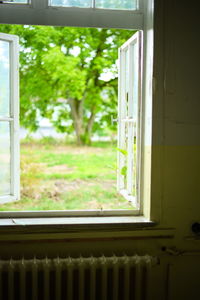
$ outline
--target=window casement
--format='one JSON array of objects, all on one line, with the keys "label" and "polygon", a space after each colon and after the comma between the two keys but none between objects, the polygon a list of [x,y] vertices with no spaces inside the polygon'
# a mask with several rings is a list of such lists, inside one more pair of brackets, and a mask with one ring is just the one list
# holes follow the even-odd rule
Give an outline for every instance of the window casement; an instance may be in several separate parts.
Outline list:
[{"label": "window casement", "polygon": [[118,163],[117,186],[118,192],[124,196],[127,200],[131,202],[136,209],[139,209],[140,204],[139,189],[140,176],[141,138],[141,114],[142,98],[141,91],[142,53],[142,31],[138,31],[123,45],[119,48],[119,78],[118,101]]},{"label": "window casement", "polygon": [[[136,10],[130,11],[114,11],[105,9],[97,11],[93,10],[84,13],[82,8],[76,10],[66,7],[51,8],[50,4],[55,0],[31,0],[25,5],[18,5],[21,1],[13,1],[12,5],[8,4],[4,1],[0,8],[0,17],[2,23],[40,25],[52,25],[86,27],[100,27],[132,29],[137,31],[119,50],[119,69],[118,112],[118,142],[117,151],[118,155],[117,188],[118,192],[133,204],[133,210],[127,210],[83,212],[62,212],[61,215],[70,216],[77,214],[83,216],[98,216],[131,215],[143,216],[143,209],[144,205],[143,198],[145,194],[143,181],[145,168],[148,168],[149,179],[145,174],[146,188],[149,192],[150,178],[150,162],[143,166],[144,158],[144,153],[143,149],[146,141],[151,140],[151,126],[149,120],[149,113],[151,109],[152,98],[151,98],[153,46],[153,0],[147,0],[145,6],[142,0],[132,1],[136,4]],[[19,190],[19,99],[18,91],[19,89],[18,78],[18,37],[5,34],[0,34],[0,74],[6,71],[2,68],[7,68],[8,77],[3,79],[0,84],[0,92],[5,94],[0,102],[0,164],[2,165],[7,163],[7,173],[0,171],[0,201],[11,201],[20,199]],[[3,85],[6,82],[7,91],[5,93]],[[8,47],[10,51],[3,51],[4,47]],[[6,158],[5,159],[4,151],[7,146]],[[149,204],[148,200],[145,200],[145,205]],[[8,107],[6,112],[2,107]],[[2,188],[2,182],[6,183]],[[54,214],[58,217],[58,211]],[[150,158],[150,150],[148,154]]]},{"label": "window casement", "polygon": [[[68,7],[93,8],[93,9],[98,8],[109,9],[124,10],[137,10],[138,8],[139,1],[135,0],[118,1],[112,0],[113,1],[101,0],[83,0],[85,1],[77,0],[47,0],[47,6]],[[7,4],[31,4],[33,0],[4,0],[0,3]]]},{"label": "window casement", "polygon": [[27,4],[30,2],[27,0],[4,0],[6,1],[2,1],[2,3],[13,4]]},{"label": "window casement", "polygon": [[84,1],[76,0],[50,0],[49,2],[49,6],[53,6],[72,7],[76,7],[93,8],[114,9],[118,9],[118,10],[122,9],[129,10],[136,10],[138,7],[138,1],[136,0],[119,1],[111,0],[113,1],[101,0],[88,0]]},{"label": "window casement", "polygon": [[[135,5],[132,5],[135,9],[121,9],[123,8],[112,9],[107,7],[103,8],[99,8],[95,5],[96,1],[92,0],[89,1],[90,5],[89,7],[71,6],[53,6],[51,0],[25,0],[19,2],[19,0],[11,1],[4,1],[0,1],[0,17],[1,23],[15,24],[34,25],[66,26],[81,27],[111,28],[129,29],[133,29],[143,30],[144,26],[144,0],[128,0]],[[104,0],[104,3],[111,1]],[[78,2],[86,2],[82,0]]]},{"label": "window casement", "polygon": [[0,203],[19,200],[20,195],[19,194],[19,98],[18,59],[18,53],[19,49],[17,36],[0,33],[0,109]]}]

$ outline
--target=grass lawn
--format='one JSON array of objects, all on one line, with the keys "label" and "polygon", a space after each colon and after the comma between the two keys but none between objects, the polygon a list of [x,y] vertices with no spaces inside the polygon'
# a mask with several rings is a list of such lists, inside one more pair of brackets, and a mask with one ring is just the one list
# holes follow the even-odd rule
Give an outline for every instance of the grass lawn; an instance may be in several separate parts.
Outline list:
[{"label": "grass lawn", "polygon": [[67,145],[62,142],[57,142],[52,140],[51,142],[27,142],[21,144],[21,201],[5,204],[0,204],[0,211],[10,210],[14,211],[23,210],[70,210],[93,209],[132,209],[132,206],[120,196],[116,193],[116,146],[109,143],[95,143],[90,147],[77,147],[71,143]]}]

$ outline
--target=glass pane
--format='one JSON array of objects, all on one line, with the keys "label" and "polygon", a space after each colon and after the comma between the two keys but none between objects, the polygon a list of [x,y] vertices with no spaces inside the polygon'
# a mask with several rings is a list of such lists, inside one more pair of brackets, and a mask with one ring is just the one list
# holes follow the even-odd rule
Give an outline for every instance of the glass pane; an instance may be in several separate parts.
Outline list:
[{"label": "glass pane", "polygon": [[9,42],[4,41],[0,40],[0,116],[9,116],[10,112],[10,76],[9,47]]},{"label": "glass pane", "polygon": [[127,167],[128,151],[128,123],[125,123],[125,129],[124,127],[125,131],[124,133],[125,141],[125,149],[124,149],[125,151],[124,154],[125,152],[124,157],[124,168],[122,172],[124,176],[124,188],[127,189]]},{"label": "glass pane", "polygon": [[0,122],[0,196],[10,195],[11,191],[11,180],[10,161],[11,156],[10,151],[10,123],[8,122]]},{"label": "glass pane", "polygon": [[8,3],[26,3],[24,4],[28,3],[28,0],[7,0],[3,2]]},{"label": "glass pane", "polygon": [[137,6],[137,0],[96,0],[95,3],[95,4],[97,8],[112,9],[123,9],[132,10],[136,10]]},{"label": "glass pane", "polygon": [[51,0],[51,2],[50,2],[52,6],[56,6],[73,7],[84,7],[82,8],[87,7],[85,8],[91,7],[92,3],[92,1],[90,0]]},{"label": "glass pane", "polygon": [[134,130],[133,145],[133,195],[136,196],[136,186],[137,170],[137,151],[136,136],[136,124],[134,124]]},{"label": "glass pane", "polygon": [[136,43],[132,48],[131,46],[132,55],[134,59],[133,60],[133,103],[134,117],[135,123],[137,119],[138,103],[138,83],[139,79],[138,68],[139,63],[138,50],[138,46]]},{"label": "glass pane", "polygon": [[129,95],[129,53],[127,49],[125,52],[125,91],[126,95],[125,93],[126,105],[126,117],[128,117],[128,111]]},{"label": "glass pane", "polygon": [[133,188],[135,191],[136,194],[136,180],[138,175],[137,172],[137,168],[138,162],[137,164],[137,159],[138,133],[138,125],[139,127],[138,120],[138,101],[139,93],[138,95],[139,89],[139,85],[138,87],[139,81],[139,72],[138,68],[139,64],[138,47],[138,42],[131,47],[131,48],[133,59],[133,104],[133,109],[134,115],[133,113],[134,123],[134,160],[133,164],[134,176],[134,184]]}]

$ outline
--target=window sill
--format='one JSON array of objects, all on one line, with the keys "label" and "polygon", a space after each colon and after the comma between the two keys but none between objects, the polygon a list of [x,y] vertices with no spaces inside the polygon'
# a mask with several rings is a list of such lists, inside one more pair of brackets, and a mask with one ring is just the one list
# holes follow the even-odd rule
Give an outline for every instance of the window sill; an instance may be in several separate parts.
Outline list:
[{"label": "window sill", "polygon": [[150,227],[155,225],[155,223],[148,220],[143,217],[139,216],[104,216],[100,217],[99,216],[95,217],[41,217],[43,218],[36,217],[22,218],[24,217],[16,218],[0,218],[0,233],[9,231],[16,232],[26,232],[26,229],[30,234],[30,230],[33,232],[54,232],[59,230],[59,232],[97,231],[112,231],[110,230],[122,231],[138,229],[141,229],[145,227]]},{"label": "window sill", "polygon": [[8,243],[21,242],[23,241],[27,243],[49,242],[53,241],[68,243],[66,242],[79,241],[85,241],[89,242],[100,241],[127,240],[171,239],[173,239],[175,234],[175,228],[162,228],[155,223],[148,220],[140,216],[105,216],[101,217],[97,217],[51,217],[41,218],[37,217],[27,218],[19,217],[21,218],[6,218],[0,219],[0,245],[5,242]]}]

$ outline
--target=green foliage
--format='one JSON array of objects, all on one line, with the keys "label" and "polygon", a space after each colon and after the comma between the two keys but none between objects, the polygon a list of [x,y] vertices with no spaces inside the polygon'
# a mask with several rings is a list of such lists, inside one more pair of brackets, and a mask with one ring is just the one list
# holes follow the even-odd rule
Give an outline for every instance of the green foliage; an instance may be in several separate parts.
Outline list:
[{"label": "green foliage", "polygon": [[127,156],[127,151],[123,149],[117,148],[115,149],[117,150],[124,155]]},{"label": "green foliage", "polygon": [[20,170],[21,179],[20,180],[21,193],[21,197],[24,198],[28,197],[34,199],[40,198],[41,196],[41,190],[40,186],[41,182],[40,178],[36,175],[41,172],[42,172],[42,168],[40,164],[33,162],[32,157],[31,158],[27,156],[26,157],[22,157],[21,161]]},{"label": "green foliage", "polygon": [[[112,29],[84,28],[76,28],[41,26],[13,25],[0,25],[0,31],[6,33],[15,34],[20,37],[20,86],[21,90],[20,95],[21,125],[27,128],[31,131],[35,131],[38,127],[38,114],[49,119],[58,131],[66,133],[75,132],[79,142],[90,143],[91,133],[100,132],[108,127],[116,131],[116,125],[111,125],[110,118],[111,114],[116,115],[117,99],[117,69],[116,62],[118,54],[118,48],[135,32],[126,30]],[[105,79],[106,73],[111,74]]]},{"label": "green foliage", "polygon": [[121,170],[121,175],[126,176],[127,176],[127,166],[123,166]]},{"label": "green foliage", "polygon": [[[126,179],[127,173],[127,166],[123,166],[120,171],[121,175],[125,176],[125,180]],[[128,151],[120,148],[116,148],[116,150],[117,150],[121,153],[126,157],[127,157],[128,152],[126,152]]]}]

